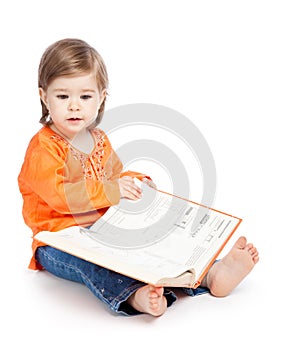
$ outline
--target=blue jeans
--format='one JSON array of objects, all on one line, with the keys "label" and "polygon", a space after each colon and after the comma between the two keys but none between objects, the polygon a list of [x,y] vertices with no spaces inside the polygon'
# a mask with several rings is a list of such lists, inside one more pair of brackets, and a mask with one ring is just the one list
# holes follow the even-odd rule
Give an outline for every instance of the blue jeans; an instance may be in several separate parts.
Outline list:
[{"label": "blue jeans", "polygon": [[[96,297],[108,305],[112,311],[125,315],[136,315],[141,313],[134,309],[127,303],[127,299],[140,288],[146,284],[144,283],[110,270],[94,264],[49,246],[38,247],[36,253],[36,259],[47,271],[61,278],[81,283],[86,285]],[[209,292],[208,288],[199,287],[195,289],[187,288],[181,288],[188,296],[193,296]],[[170,306],[177,298],[175,294],[172,290],[165,288],[164,295],[167,300],[167,305]]]}]

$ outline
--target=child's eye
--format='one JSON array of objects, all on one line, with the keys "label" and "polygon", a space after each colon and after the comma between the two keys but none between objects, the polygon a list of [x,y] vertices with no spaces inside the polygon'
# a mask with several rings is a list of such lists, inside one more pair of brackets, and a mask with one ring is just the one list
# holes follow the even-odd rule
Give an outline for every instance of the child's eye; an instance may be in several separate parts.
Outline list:
[{"label": "child's eye", "polygon": [[86,100],[92,98],[92,96],[90,95],[82,95],[80,98],[84,100]]},{"label": "child's eye", "polygon": [[68,97],[68,95],[60,94],[62,95],[57,95],[57,98],[62,99],[67,99]]}]

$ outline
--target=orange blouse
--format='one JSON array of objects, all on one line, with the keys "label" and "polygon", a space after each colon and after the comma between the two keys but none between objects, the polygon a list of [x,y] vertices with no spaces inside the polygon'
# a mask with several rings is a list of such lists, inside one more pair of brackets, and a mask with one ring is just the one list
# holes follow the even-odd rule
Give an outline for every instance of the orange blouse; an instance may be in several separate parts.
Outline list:
[{"label": "orange blouse", "polygon": [[[25,222],[32,230],[33,236],[40,231],[57,231],[72,226],[77,225],[86,227],[92,224],[102,215],[106,212],[109,207],[118,203],[120,199],[120,194],[118,180],[121,176],[130,176],[142,179],[146,175],[130,171],[122,173],[122,164],[112,147],[109,140],[103,131],[97,128],[91,131],[95,142],[95,147],[90,154],[86,154],[73,147],[63,138],[51,130],[48,126],[44,126],[32,139],[27,149],[24,161],[18,179],[19,187],[23,197],[23,217]],[[45,244],[33,239],[32,246],[32,257],[28,268],[35,269],[43,269],[35,258],[36,248]]]}]

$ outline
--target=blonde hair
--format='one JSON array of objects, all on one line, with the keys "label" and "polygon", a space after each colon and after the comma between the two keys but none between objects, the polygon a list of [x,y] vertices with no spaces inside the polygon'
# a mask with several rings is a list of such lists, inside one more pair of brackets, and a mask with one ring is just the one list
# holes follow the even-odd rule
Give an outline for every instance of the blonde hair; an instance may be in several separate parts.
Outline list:
[{"label": "blonde hair", "polygon": [[[38,74],[38,87],[46,91],[50,83],[55,79],[62,76],[68,76],[95,71],[97,83],[100,93],[108,88],[108,76],[105,64],[99,53],[92,47],[84,41],[79,39],[63,39],[54,43],[47,48],[43,54],[39,65]],[[48,125],[52,124],[52,120],[48,120],[49,111],[41,99],[42,115],[40,122],[44,125]],[[101,105],[95,122],[95,126],[101,122],[105,107],[106,97]]]}]

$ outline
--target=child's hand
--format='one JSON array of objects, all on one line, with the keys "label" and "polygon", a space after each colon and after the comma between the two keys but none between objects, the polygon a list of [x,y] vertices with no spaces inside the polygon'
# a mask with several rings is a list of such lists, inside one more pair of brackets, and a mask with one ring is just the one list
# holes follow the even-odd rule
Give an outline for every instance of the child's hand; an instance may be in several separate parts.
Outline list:
[{"label": "child's hand", "polygon": [[142,196],[142,192],[140,187],[136,185],[133,178],[128,176],[125,176],[119,179],[119,185],[121,196],[121,198],[125,198],[133,200],[137,200],[141,198]]}]

